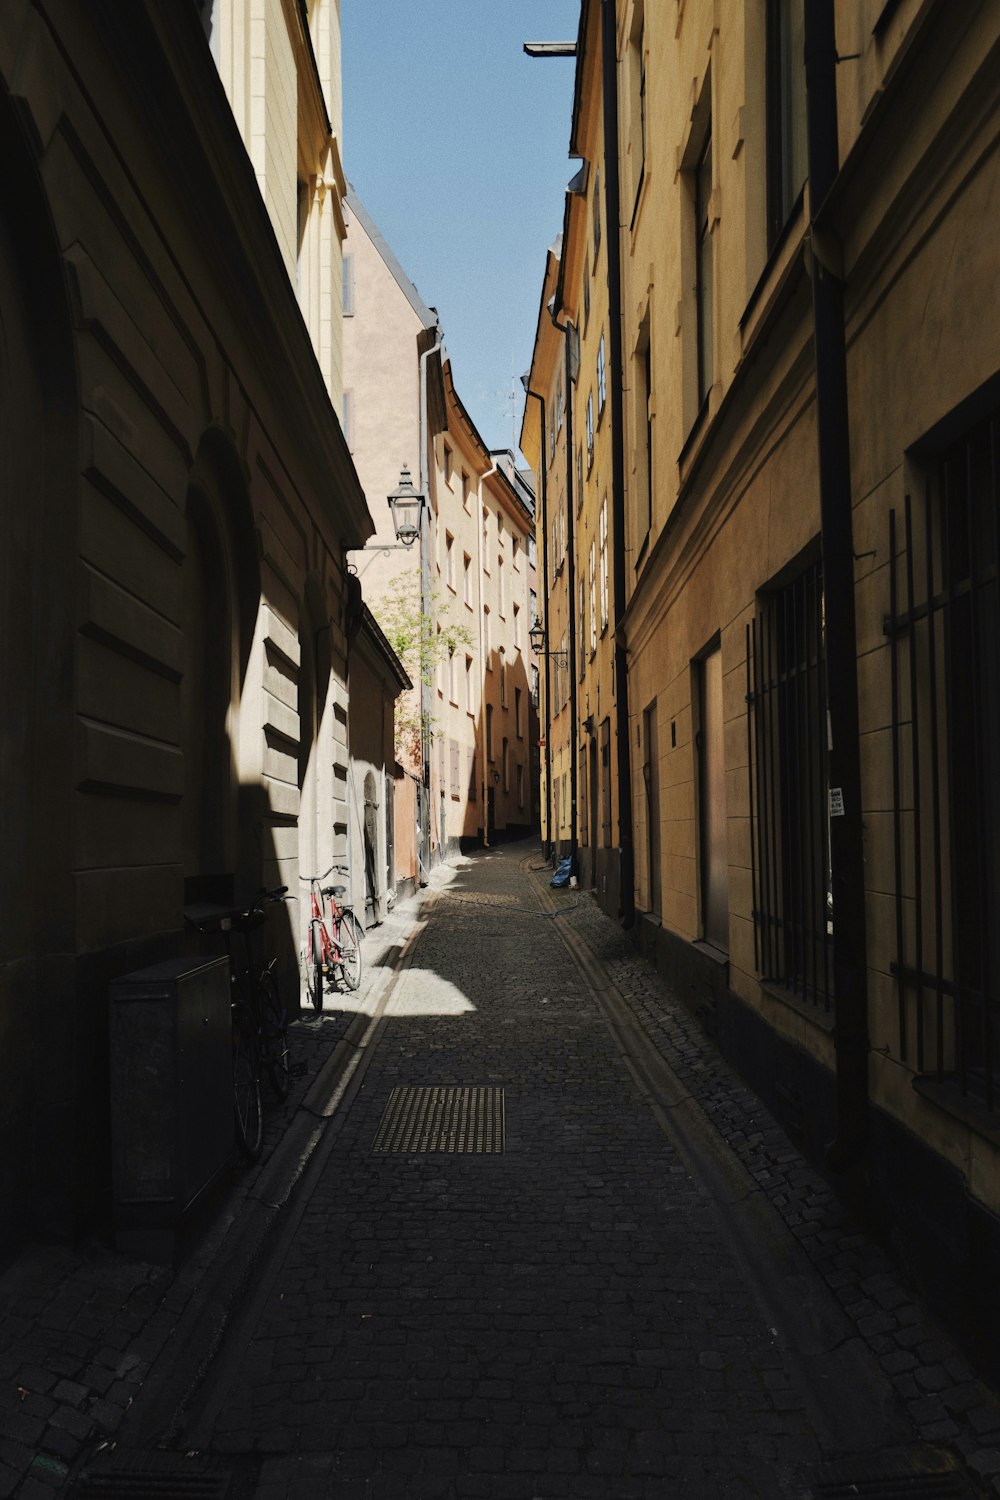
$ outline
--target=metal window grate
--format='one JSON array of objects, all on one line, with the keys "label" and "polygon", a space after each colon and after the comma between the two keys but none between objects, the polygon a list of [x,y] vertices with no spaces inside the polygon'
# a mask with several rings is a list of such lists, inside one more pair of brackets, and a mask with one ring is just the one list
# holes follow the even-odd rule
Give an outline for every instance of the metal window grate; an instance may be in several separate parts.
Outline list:
[{"label": "metal window grate", "polygon": [[994,917],[1000,895],[1000,802],[996,748],[1000,741],[1000,546],[1000,414],[994,414],[945,453],[920,505],[905,497],[901,537],[896,512],[889,512],[890,611],[884,625],[890,648],[896,960],[891,967],[897,983],[899,1055],[942,1082],[950,1080],[989,1109],[996,1109],[1000,1034],[1000,929]]},{"label": "metal window grate", "polygon": [[825,668],[823,574],[818,562],[763,600],[757,618],[747,626],[746,651],[747,736],[755,961],[757,972],[825,1011],[830,1011],[833,991],[832,937],[833,919],[830,876],[827,701]]},{"label": "metal window grate", "polygon": [[375,1153],[502,1153],[505,1148],[505,1104],[503,1088],[493,1086],[439,1087],[398,1087],[393,1089],[379,1125],[372,1148]]}]

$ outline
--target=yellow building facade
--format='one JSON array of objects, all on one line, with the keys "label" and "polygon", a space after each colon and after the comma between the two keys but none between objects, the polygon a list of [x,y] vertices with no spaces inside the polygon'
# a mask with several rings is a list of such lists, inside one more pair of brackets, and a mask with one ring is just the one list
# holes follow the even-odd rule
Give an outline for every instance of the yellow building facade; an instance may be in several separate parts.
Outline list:
[{"label": "yellow building facade", "polygon": [[[581,330],[573,430],[584,433],[596,356],[579,295],[581,260],[594,257],[593,177],[615,183],[620,277],[608,265],[608,329],[621,328],[620,355],[608,359],[608,391],[620,390],[621,483],[611,434],[611,558],[624,571],[623,611],[609,610],[627,670],[628,752],[611,765],[630,780],[636,942],[667,971],[795,1138],[855,1188],[878,1225],[905,1249],[913,1272],[970,1331],[1000,1328],[1000,1311],[982,1271],[984,1246],[1000,1247],[1000,1052],[1000,958],[993,935],[998,837],[995,564],[999,509],[1000,343],[995,319],[982,317],[997,280],[998,237],[989,232],[1000,108],[996,83],[1000,19],[990,5],[964,7],[960,25],[946,6],[751,1],[745,5],[584,0],[578,43],[572,145],[585,164],[569,197],[559,266],[549,259],[529,386],[553,413],[560,370],[549,313]],[[584,473],[576,562],[585,579],[572,598],[549,563],[550,650],[575,610],[589,648],[589,555],[603,490],[601,435],[595,423],[593,486]],[[553,786],[562,745],[583,748],[598,692],[603,716],[609,676],[599,643],[581,669],[576,723],[563,729],[553,701]],[[575,457],[556,464],[542,437],[542,402],[528,402],[524,452],[549,475],[547,543]],[[614,124],[614,168],[602,155],[601,104]],[[581,767],[576,829],[581,855],[586,804]]]}]

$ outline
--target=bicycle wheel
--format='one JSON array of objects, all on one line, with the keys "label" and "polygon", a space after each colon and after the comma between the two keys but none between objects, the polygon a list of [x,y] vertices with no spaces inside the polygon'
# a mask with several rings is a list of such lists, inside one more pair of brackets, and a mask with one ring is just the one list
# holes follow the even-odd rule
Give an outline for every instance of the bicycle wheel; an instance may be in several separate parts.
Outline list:
[{"label": "bicycle wheel", "polygon": [[272,971],[265,968],[258,977],[259,997],[264,1063],[271,1086],[278,1100],[283,1101],[287,1098],[290,1086],[290,1067],[286,1012]]},{"label": "bicycle wheel", "polygon": [[313,921],[310,930],[310,939],[307,952],[306,977],[307,994],[313,1007],[318,1013],[323,1009],[323,958],[322,927],[318,921]]},{"label": "bicycle wheel", "polygon": [[238,1005],[232,1009],[232,1038],[234,1111],[237,1142],[243,1155],[250,1161],[255,1161],[260,1153],[262,1141],[262,1109],[260,1079],[260,1061],[257,1037],[250,1017],[242,1006]]},{"label": "bicycle wheel", "polygon": [[340,950],[339,969],[340,977],[346,989],[353,991],[358,989],[362,974],[361,931],[353,913],[347,910],[342,913],[338,926],[337,938]]}]

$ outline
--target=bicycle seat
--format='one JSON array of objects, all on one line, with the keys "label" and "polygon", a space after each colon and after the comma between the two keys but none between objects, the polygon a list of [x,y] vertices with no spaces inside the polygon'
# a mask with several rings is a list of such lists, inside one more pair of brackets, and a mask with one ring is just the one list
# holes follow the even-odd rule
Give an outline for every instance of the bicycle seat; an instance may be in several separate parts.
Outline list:
[{"label": "bicycle seat", "polygon": [[323,888],[321,893],[327,898],[340,896],[346,892],[347,887],[343,885],[336,885]]}]

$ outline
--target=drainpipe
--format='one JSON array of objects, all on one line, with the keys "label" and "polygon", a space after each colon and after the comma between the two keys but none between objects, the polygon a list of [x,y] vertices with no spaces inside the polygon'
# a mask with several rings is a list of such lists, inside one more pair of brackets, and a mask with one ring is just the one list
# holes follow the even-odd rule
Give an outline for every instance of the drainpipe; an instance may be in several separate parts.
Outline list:
[{"label": "drainpipe", "polygon": [[[571,328],[570,323],[559,323],[554,307],[550,313],[552,324],[564,337],[566,452],[567,546],[567,583],[569,599],[569,634],[567,659],[570,677],[570,826],[570,852],[573,862],[571,868],[574,874],[578,874],[577,848],[577,773],[578,751],[577,744],[578,704],[576,647],[577,634],[574,501],[573,478],[573,448]],[[547,639],[547,646],[551,650],[551,643]]]},{"label": "drainpipe", "polygon": [[[530,388],[526,374],[521,380],[527,395],[539,401],[540,407],[541,463],[540,467],[541,565],[542,595],[547,598],[548,564],[547,547],[548,525],[547,495],[546,430],[546,403],[544,397]],[[543,847],[546,858],[552,854],[552,797],[550,749],[551,727],[550,658],[547,653],[544,657],[545,706],[545,750],[546,812],[546,839]]]},{"label": "drainpipe", "polygon": [[817,232],[817,218],[839,171],[836,84],[837,57],[833,0],[813,0],[805,6],[805,51],[812,279],[822,552],[824,576],[830,788],[841,792],[844,814],[829,819],[832,873],[837,1132],[826,1153],[829,1167],[842,1171],[857,1165],[865,1156],[868,1126],[868,1010],[866,976],[865,873],[863,847],[849,423],[843,280],[823,250],[831,243]]},{"label": "drainpipe", "polygon": [[[429,530],[430,524],[429,450],[430,440],[427,404],[427,362],[430,356],[441,351],[444,337],[438,327],[435,343],[419,356],[420,480],[425,502],[420,511],[420,594],[422,620],[430,620]],[[430,779],[430,742],[431,688],[425,653],[422,649],[420,666],[421,744],[421,783],[423,790],[420,861],[423,867],[424,879],[420,883],[426,885],[430,871],[430,834],[431,812]]]},{"label": "drainpipe", "polygon": [[635,916],[633,821],[627,649],[622,634],[626,604],[622,317],[620,229],[619,114],[616,44],[616,7],[611,0],[602,0],[602,74],[604,129],[605,209],[610,327],[609,369],[612,451],[613,588],[615,643],[614,651],[620,866],[619,916],[625,929],[633,926]]},{"label": "drainpipe", "polygon": [[479,506],[477,517],[477,540],[479,587],[479,636],[482,692],[481,705],[481,760],[482,772],[481,781],[483,828],[483,848],[489,848],[488,809],[488,773],[486,721],[486,673],[487,669],[484,618],[485,575],[484,564],[482,512],[483,504],[483,486],[487,478],[496,471],[496,462],[480,477]]}]

